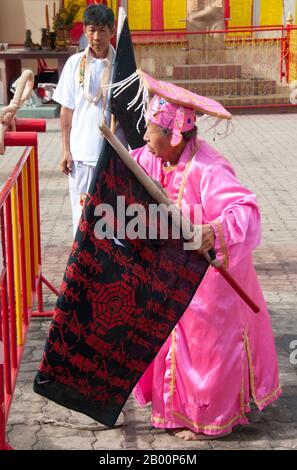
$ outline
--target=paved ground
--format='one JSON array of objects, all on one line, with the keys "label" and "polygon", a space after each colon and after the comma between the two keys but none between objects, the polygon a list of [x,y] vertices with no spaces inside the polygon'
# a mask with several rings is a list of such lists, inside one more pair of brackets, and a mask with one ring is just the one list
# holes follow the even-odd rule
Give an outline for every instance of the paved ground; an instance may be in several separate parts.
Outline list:
[{"label": "paved ground", "polygon": [[[296,139],[297,115],[270,115],[234,116],[235,132],[224,141],[217,140],[214,145],[226,154],[234,166],[241,181],[257,193],[263,216],[263,243],[254,255],[257,271],[261,281],[271,314],[278,352],[283,395],[279,400],[261,413],[254,410],[250,415],[250,425],[238,427],[231,436],[218,441],[194,442],[184,442],[150,426],[148,408],[140,408],[131,398],[127,403],[115,428],[111,430],[82,415],[61,407],[34,394],[32,390],[32,381],[42,354],[46,334],[49,324],[47,320],[32,319],[25,353],[10,413],[8,428],[8,441],[16,449],[222,449],[297,449],[297,364],[297,352],[297,314],[297,240]],[[40,148],[40,173],[43,269],[44,275],[58,287],[62,278],[71,242],[71,223],[70,208],[67,191],[67,179],[57,170],[60,154],[60,137],[58,119],[48,121],[48,133],[39,136]],[[0,180],[2,184],[16,160],[15,152],[8,151],[5,157],[0,157]],[[45,309],[53,308],[55,301],[54,296],[45,290]],[[211,141],[212,135],[207,135],[207,139]]]}]

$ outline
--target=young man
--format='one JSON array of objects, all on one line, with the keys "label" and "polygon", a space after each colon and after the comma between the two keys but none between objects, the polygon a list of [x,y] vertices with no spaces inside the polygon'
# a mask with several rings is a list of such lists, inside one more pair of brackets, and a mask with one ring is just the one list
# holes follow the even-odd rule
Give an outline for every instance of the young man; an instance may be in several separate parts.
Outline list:
[{"label": "young man", "polygon": [[114,15],[111,9],[102,4],[95,4],[87,7],[83,15],[84,31],[88,44],[85,50],[70,57],[66,63],[54,94],[53,99],[62,105],[60,114],[63,147],[60,168],[63,173],[69,176],[69,189],[72,209],[73,231],[75,235],[81,213],[80,196],[88,190],[100,152],[103,138],[99,132],[98,127],[104,117],[108,121],[110,117],[107,112],[107,92],[104,86],[110,81],[115,52],[110,42],[114,32]]}]

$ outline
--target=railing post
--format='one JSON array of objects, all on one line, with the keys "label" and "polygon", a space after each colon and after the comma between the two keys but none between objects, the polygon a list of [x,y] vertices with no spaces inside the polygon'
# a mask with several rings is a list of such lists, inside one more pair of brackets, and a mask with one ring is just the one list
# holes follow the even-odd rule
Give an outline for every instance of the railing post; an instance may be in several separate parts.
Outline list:
[{"label": "railing post", "polygon": [[36,291],[36,286],[35,265],[35,255],[36,257],[34,242],[34,236],[33,213],[33,205],[34,203],[32,195],[32,176],[30,160],[32,156],[32,150],[26,163],[28,179],[28,220],[30,221],[29,226],[29,232],[30,254],[30,261],[31,283],[32,293]]},{"label": "railing post", "polygon": [[28,316],[27,291],[26,263],[25,262],[25,239],[24,241],[25,233],[24,225],[23,204],[23,190],[22,179],[20,176],[18,179],[18,214],[20,237],[20,261],[21,275],[22,297],[22,308],[24,325],[28,326],[29,321]]},{"label": "railing post", "polygon": [[20,244],[19,227],[17,203],[17,184],[15,184],[12,189],[11,194],[12,223],[13,241],[13,256],[14,272],[15,294],[15,300],[16,322],[17,346],[24,344],[23,343],[23,321],[21,307],[22,303],[21,298],[21,282],[20,259]]},{"label": "railing post", "polygon": [[[40,211],[39,188],[39,177],[38,154],[38,147],[36,142],[33,147],[32,173],[33,175],[33,185],[35,185],[35,196],[36,200],[35,202],[36,206],[37,228],[37,255],[38,269],[40,272],[41,266],[41,238],[40,223],[41,225],[40,216]],[[43,312],[43,305],[42,282],[42,277],[40,274],[38,282],[37,291],[38,312]]]},{"label": "railing post", "polygon": [[[1,288],[1,297],[2,309],[1,316],[2,320],[3,336],[4,360],[5,368],[4,366],[4,371],[5,391],[7,395],[12,395],[11,370],[11,358],[10,349],[9,326],[9,322],[8,320],[9,316],[8,312],[7,279],[7,274],[6,272],[3,278]],[[5,270],[7,269],[6,254],[6,249],[5,224],[4,209],[5,208],[1,207],[0,212],[0,217],[1,239],[3,251],[3,265]]]},{"label": "railing post", "polygon": [[[5,449],[6,445],[6,434],[5,430],[6,426],[5,411],[5,404],[4,381],[4,347],[3,343],[2,324],[2,319],[0,314],[0,450]],[[2,272],[0,272],[0,276],[2,276]]]},{"label": "railing post", "polygon": [[16,326],[15,297],[14,271],[13,248],[13,242],[12,217],[11,198],[11,194],[6,198],[5,207],[5,217],[6,229],[7,257],[8,288],[9,300],[9,312],[10,334],[11,358],[12,368],[15,369],[17,368],[17,349]]},{"label": "railing post", "polygon": [[42,281],[58,296],[58,291],[42,276],[39,193],[38,157],[37,134],[33,130],[45,131],[45,121],[23,120],[18,119],[16,125],[21,132],[15,132],[5,131],[4,136],[4,145],[9,146],[26,146],[25,151],[5,183],[0,193],[0,225],[3,256],[3,271],[0,266],[1,313],[0,318],[0,450],[6,450],[11,449],[6,439],[6,424],[24,348],[30,318],[33,314],[32,309],[37,295],[38,311],[35,316],[52,316],[52,312],[43,312]]},{"label": "railing post", "polygon": [[289,74],[290,62],[290,37],[291,29],[293,25],[293,17],[290,11],[286,19],[286,25],[285,25],[282,37],[281,50],[280,76],[281,83],[289,84],[289,78],[290,72]]},{"label": "railing post", "polygon": [[286,19],[287,38],[287,42],[286,67],[286,80],[288,84],[290,80],[290,47],[291,35],[291,31],[293,24],[293,17],[291,13],[290,11]]}]

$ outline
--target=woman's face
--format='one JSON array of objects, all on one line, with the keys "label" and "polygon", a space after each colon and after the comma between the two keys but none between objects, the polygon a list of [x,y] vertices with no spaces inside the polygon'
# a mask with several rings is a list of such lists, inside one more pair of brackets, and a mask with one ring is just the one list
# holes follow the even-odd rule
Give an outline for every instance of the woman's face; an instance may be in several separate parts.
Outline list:
[{"label": "woman's face", "polygon": [[143,139],[147,142],[147,146],[151,153],[157,157],[162,159],[164,161],[168,161],[172,163],[173,155],[175,149],[170,145],[171,134],[167,135],[156,125],[149,122],[147,124],[147,129]]}]

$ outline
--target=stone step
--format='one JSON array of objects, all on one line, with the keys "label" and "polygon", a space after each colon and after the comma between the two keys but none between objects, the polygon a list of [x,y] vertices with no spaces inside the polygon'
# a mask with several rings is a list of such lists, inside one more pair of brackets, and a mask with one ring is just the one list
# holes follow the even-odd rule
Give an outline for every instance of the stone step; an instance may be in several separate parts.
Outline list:
[{"label": "stone step", "polygon": [[235,64],[203,64],[199,65],[179,65],[173,66],[173,79],[211,79],[215,78],[220,79],[228,79],[241,78],[241,72],[242,66]]},{"label": "stone step", "polygon": [[197,79],[187,80],[169,80],[177,85],[190,90],[195,93],[205,96],[238,96],[261,95],[271,95],[276,93],[277,84],[275,80],[252,78],[254,79],[228,79],[204,80]]},{"label": "stone step", "polygon": [[224,107],[233,106],[242,106],[265,105],[286,105],[290,103],[289,98],[289,93],[285,94],[284,93],[280,94],[261,95],[237,96],[208,96],[221,103]]},{"label": "stone step", "polygon": [[59,117],[60,113],[60,105],[55,103],[53,104],[44,104],[40,106],[24,106],[20,107],[17,111],[16,116],[22,118],[46,118],[52,118]]}]

